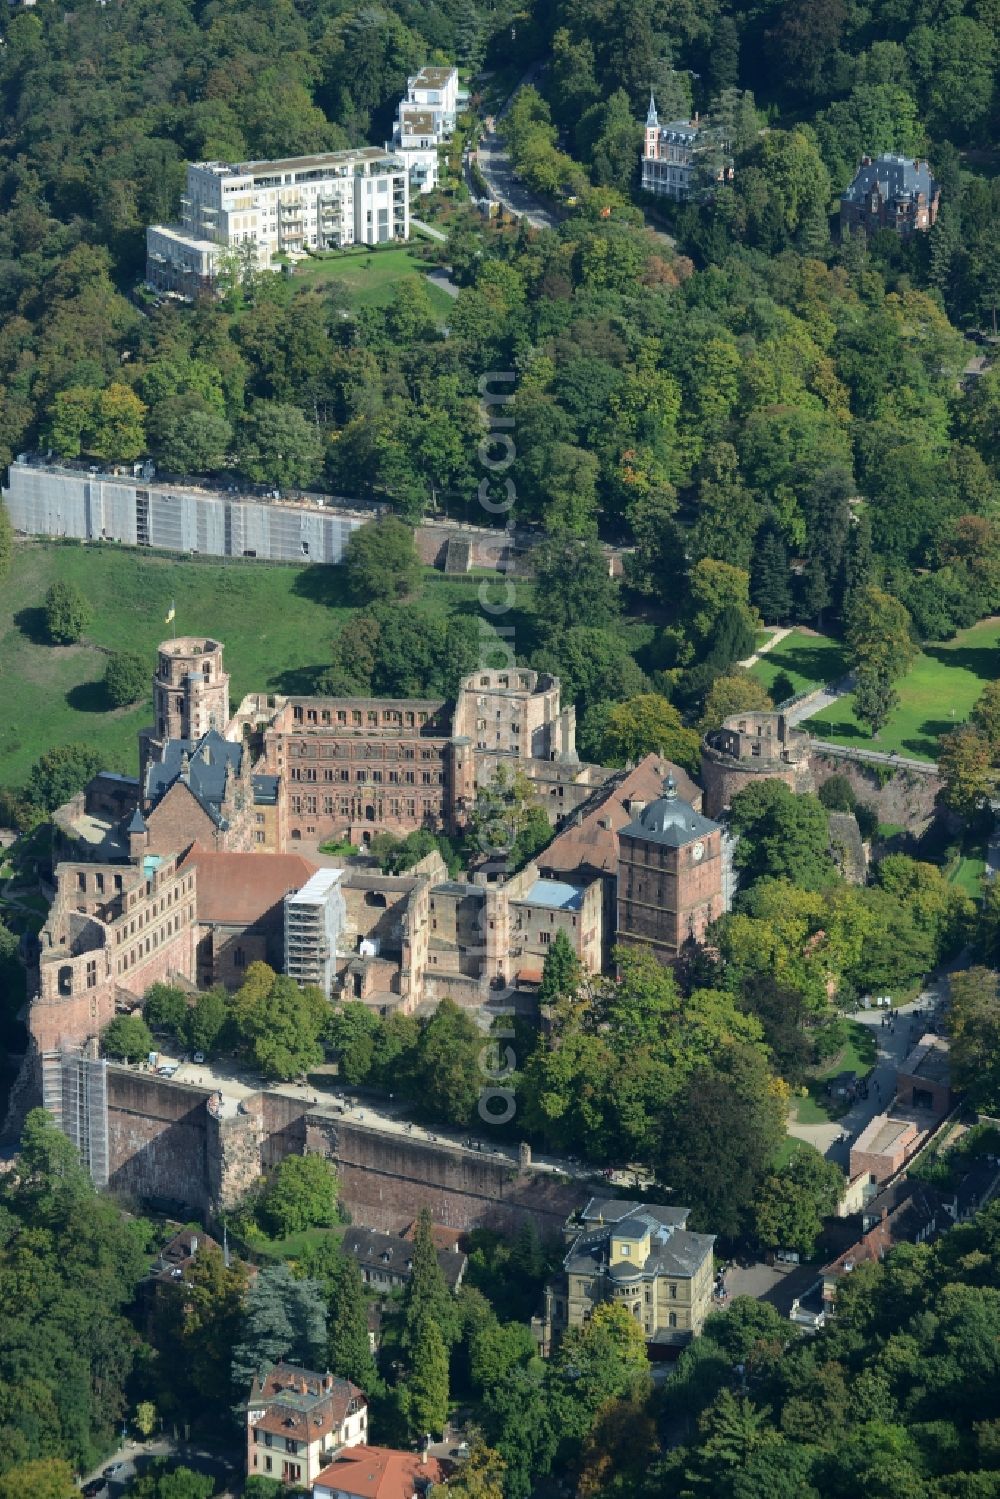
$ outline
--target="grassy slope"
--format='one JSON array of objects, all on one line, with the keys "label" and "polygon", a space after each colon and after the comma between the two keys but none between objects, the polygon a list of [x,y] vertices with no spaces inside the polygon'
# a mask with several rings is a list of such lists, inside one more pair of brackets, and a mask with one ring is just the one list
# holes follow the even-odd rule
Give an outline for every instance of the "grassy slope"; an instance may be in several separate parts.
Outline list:
[{"label": "grassy slope", "polygon": [[926,646],[918,656],[906,678],[896,686],[902,701],[878,737],[873,740],[854,717],[852,696],[844,697],[818,717],[807,720],[808,731],[837,743],[898,753],[923,759],[935,758],[938,738],[966,719],[986,683],[994,679],[1000,670],[1000,619],[982,621],[947,643]]},{"label": "grassy slope", "polygon": [[776,677],[783,672],[792,681],[794,694],[832,682],[843,676],[846,669],[842,644],[829,637],[800,630],[794,630],[751,667],[751,673],[770,691]]},{"label": "grassy slope", "polygon": [[[326,258],[299,262],[292,282],[295,286],[306,285],[314,286],[334,281],[342,283],[347,291],[352,308],[385,305],[390,301],[396,286],[403,277],[417,276],[422,279],[426,271],[434,268],[434,263],[424,260],[418,247],[413,249],[395,249],[372,252],[347,252]],[[434,312],[444,321],[449,314],[453,304],[449,295],[438,287],[424,281]]]},{"label": "grassy slope", "polygon": [[[19,545],[10,579],[0,594],[0,677],[4,710],[0,718],[0,785],[22,784],[33,761],[45,750],[68,742],[85,741],[99,748],[109,768],[135,774],[137,730],[150,721],[150,701],[127,709],[109,710],[102,684],[107,650],[129,649],[144,653],[153,669],[156,644],[170,632],[163,620],[171,599],[176,600],[178,633],[206,633],[224,641],[234,706],[247,691],[309,692],[331,661],[331,641],[350,612],[341,569],[177,560],[163,555],[118,548],[26,543]],[[45,643],[41,607],[47,587],[58,578],[79,585],[95,609],[85,645],[56,648]],[[415,607],[435,613],[480,612],[475,582],[448,579],[428,571],[427,584]],[[530,590],[522,584],[518,602],[528,602]]]}]

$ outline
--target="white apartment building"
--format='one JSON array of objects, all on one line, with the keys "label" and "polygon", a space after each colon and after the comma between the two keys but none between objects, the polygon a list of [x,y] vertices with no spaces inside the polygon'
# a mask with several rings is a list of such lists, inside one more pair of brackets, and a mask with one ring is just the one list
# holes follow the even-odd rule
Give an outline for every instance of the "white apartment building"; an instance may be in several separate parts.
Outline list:
[{"label": "white apartment building", "polygon": [[346,908],[340,885],[342,869],[321,869],[316,872],[301,889],[286,896],[284,902],[285,972],[300,985],[311,984],[318,986],[329,999],[336,969],[338,940],[346,922]]},{"label": "white apartment building", "polygon": [[221,249],[253,245],[260,269],[273,269],[276,257],[358,244],[375,245],[409,238],[409,177],[407,164],[398,155],[372,147],[286,159],[230,164],[216,162],[188,163],[179,224],[149,226],[147,230],[147,282],[157,287],[189,293],[212,286]]},{"label": "white apartment building", "polygon": [[455,128],[459,101],[467,97],[459,92],[457,68],[425,66],[407,80],[407,92],[399,104],[392,139],[385,148],[399,155],[406,161],[412,188],[423,194],[429,193],[438,185],[438,146],[450,138]]}]

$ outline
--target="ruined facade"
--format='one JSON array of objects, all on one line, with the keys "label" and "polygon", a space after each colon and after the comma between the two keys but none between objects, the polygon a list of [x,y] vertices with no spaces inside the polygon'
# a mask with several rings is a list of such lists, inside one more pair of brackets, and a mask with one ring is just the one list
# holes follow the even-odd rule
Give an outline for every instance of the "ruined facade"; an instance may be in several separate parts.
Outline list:
[{"label": "ruined facade", "polygon": [[777,712],[746,712],[727,718],[720,729],[708,733],[703,740],[701,754],[701,776],[704,789],[704,810],[709,817],[716,818],[731,805],[732,796],[758,779],[780,779],[795,793],[812,792],[813,784],[810,766],[810,739],[806,734],[789,723],[785,715]]}]

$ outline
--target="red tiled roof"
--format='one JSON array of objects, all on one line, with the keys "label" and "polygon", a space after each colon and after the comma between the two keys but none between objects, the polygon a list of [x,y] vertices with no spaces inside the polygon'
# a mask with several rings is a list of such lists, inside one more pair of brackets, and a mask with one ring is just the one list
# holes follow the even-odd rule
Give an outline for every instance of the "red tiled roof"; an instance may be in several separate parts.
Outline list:
[{"label": "red tiled roof", "polygon": [[318,867],[298,854],[248,853],[213,851],[196,842],[192,845],[180,867],[184,869],[195,867],[197,871],[197,908],[199,921],[249,926],[258,921],[282,901],[287,893],[301,888]]},{"label": "red tiled roof", "polygon": [[351,1409],[367,1403],[363,1392],[347,1380],[302,1369],[293,1365],[278,1364],[262,1378],[253,1381],[248,1408],[264,1407],[264,1413],[252,1422],[254,1429],[311,1441],[339,1430]]},{"label": "red tiled roof", "polygon": [[679,797],[698,811],[701,805],[702,791],[681,768],[651,753],[629,772],[622,772],[603,784],[571,815],[563,829],[548,847],[538,854],[536,861],[542,873],[570,873],[582,868],[605,874],[616,874],[618,859],[618,832],[632,821],[634,814],[626,810],[626,801],[651,802],[662,796],[664,782],[668,775],[673,775]]},{"label": "red tiled roof", "polygon": [[442,1483],[448,1470],[447,1465],[430,1456],[425,1463],[418,1454],[385,1448],[362,1445],[344,1449],[330,1466],[320,1473],[314,1482],[314,1499],[326,1499],[327,1494],[344,1493],[362,1499],[410,1499],[428,1485]]}]

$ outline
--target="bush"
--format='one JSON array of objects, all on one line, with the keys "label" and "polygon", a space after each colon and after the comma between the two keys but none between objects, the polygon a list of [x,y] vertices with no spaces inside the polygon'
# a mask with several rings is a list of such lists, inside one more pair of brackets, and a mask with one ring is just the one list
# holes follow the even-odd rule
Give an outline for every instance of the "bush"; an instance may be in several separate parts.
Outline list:
[{"label": "bush", "polygon": [[825,781],[819,789],[818,796],[824,807],[831,811],[854,812],[857,805],[856,793],[848,777],[842,774],[835,774]]},{"label": "bush", "polygon": [[791,677],[785,671],[779,671],[771,684],[770,693],[773,703],[777,706],[795,696],[795,685]]},{"label": "bush", "polygon": [[118,652],[109,656],[105,672],[104,683],[109,698],[115,707],[121,707],[137,702],[145,696],[149,678],[147,664],[141,655],[131,652]]},{"label": "bush", "polygon": [[44,607],[47,633],[53,644],[71,644],[80,640],[92,616],[90,606],[81,592],[73,584],[57,581],[51,585],[46,594]]},{"label": "bush", "polygon": [[867,841],[872,839],[877,835],[879,824],[879,818],[877,810],[873,804],[858,802],[854,810],[862,838]]}]

